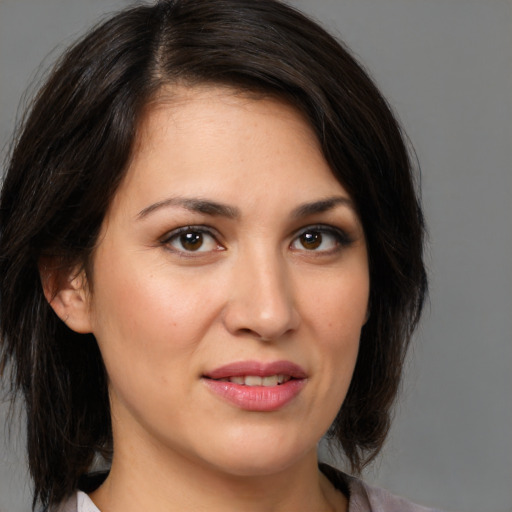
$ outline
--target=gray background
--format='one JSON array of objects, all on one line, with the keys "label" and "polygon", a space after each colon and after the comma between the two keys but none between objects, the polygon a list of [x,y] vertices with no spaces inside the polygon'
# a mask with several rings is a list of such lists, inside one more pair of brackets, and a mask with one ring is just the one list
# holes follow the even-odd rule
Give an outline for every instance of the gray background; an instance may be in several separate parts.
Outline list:
[{"label": "gray background", "polygon": [[[430,231],[429,265],[431,276],[431,298],[420,332],[416,338],[394,427],[382,457],[366,474],[367,479],[413,500],[455,511],[480,512],[512,511],[512,334],[512,148],[512,0],[299,0],[294,3],[315,17],[330,30],[342,37],[370,70],[396,110],[417,151],[423,174],[423,198]],[[100,15],[128,3],[120,0],[0,0],[0,146],[4,146],[14,125],[17,105],[25,88],[32,81],[42,59],[49,64],[57,54]],[[24,464],[23,444],[15,428],[10,441],[0,439],[0,512],[20,512],[29,510],[29,492]],[[0,418],[5,415],[6,407],[0,408]]]}]

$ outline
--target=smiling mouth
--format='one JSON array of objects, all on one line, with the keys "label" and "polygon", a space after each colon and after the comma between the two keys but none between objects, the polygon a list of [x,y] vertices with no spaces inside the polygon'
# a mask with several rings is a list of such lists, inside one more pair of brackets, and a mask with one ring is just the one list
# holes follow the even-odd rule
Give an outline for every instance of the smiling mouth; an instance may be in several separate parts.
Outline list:
[{"label": "smiling mouth", "polygon": [[277,387],[291,382],[289,381],[303,380],[307,378],[306,372],[298,365],[289,361],[281,360],[267,363],[249,360],[247,361],[239,361],[228,364],[209,371],[201,376],[207,380],[234,384],[239,386],[256,387]]},{"label": "smiling mouth", "polygon": [[229,382],[240,385],[247,386],[260,386],[267,387],[278,386],[283,384],[289,381],[293,378],[289,375],[279,374],[274,375],[266,376],[263,377],[254,375],[234,376],[216,379],[212,379],[221,382]]},{"label": "smiling mouth", "polygon": [[232,405],[240,409],[253,412],[271,412],[279,410],[295,399],[299,395],[306,384],[308,377],[304,370],[297,365],[286,361],[280,361],[268,364],[253,362],[241,362],[230,364],[214,370],[201,377],[203,381],[211,392]]}]

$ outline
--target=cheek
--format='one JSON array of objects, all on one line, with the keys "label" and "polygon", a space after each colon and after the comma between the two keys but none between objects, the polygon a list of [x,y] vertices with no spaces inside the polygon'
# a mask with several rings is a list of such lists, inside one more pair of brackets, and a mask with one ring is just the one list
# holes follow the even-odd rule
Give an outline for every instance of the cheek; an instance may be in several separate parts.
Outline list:
[{"label": "cheek", "polygon": [[346,272],[334,273],[330,276],[318,278],[309,283],[305,283],[303,295],[305,303],[302,309],[307,312],[310,322],[314,323],[316,327],[325,333],[324,339],[335,341],[345,338],[351,339],[355,336],[358,340],[360,331],[366,320],[368,308],[369,292],[369,279],[366,265],[360,264]]},{"label": "cheek", "polygon": [[93,300],[93,324],[100,338],[104,332],[109,331],[114,340],[121,334],[128,335],[128,339],[135,338],[139,335],[149,339],[158,332],[163,339],[174,337],[178,343],[184,338],[176,336],[175,329],[186,329],[198,324],[191,321],[196,312],[206,310],[199,307],[205,305],[204,296],[201,292],[207,284],[183,273],[179,274],[168,270],[165,266],[152,264],[151,259],[133,258],[125,262],[119,260],[117,265],[102,265],[102,260],[98,258],[99,271],[95,271],[95,288]]},{"label": "cheek", "polygon": [[[366,266],[362,265],[347,273],[341,273],[338,278],[324,279],[321,289],[312,294],[313,284],[309,286],[308,304],[304,309],[307,313],[306,323],[311,326],[315,343],[318,349],[315,353],[319,367],[321,367],[322,391],[336,410],[340,407],[352,378],[358,354],[361,330],[366,320],[367,315],[369,292],[369,280]],[[338,395],[332,393],[334,389],[340,391]]]},{"label": "cheek", "polygon": [[116,261],[116,265],[105,264],[100,254],[97,259],[92,307],[93,311],[93,331],[98,341],[108,373],[113,384],[119,379],[120,387],[134,381],[146,380],[148,385],[160,387],[177,368],[184,365],[187,358],[195,351],[209,326],[216,316],[219,305],[219,293],[218,281],[211,279],[197,279],[185,272],[173,272],[160,262],[156,263],[149,258],[142,259],[134,258],[127,261],[110,257],[108,261]]}]

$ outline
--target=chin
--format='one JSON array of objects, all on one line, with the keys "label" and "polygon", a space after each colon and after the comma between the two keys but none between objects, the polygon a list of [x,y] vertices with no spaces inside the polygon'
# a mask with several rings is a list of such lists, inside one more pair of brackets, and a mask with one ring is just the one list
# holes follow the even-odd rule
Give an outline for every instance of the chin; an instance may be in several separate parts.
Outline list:
[{"label": "chin", "polygon": [[282,434],[277,438],[266,435],[256,438],[246,432],[242,439],[233,440],[223,447],[223,443],[215,444],[216,448],[214,453],[210,453],[210,460],[219,462],[213,464],[220,470],[231,475],[241,477],[259,477],[272,475],[288,469],[292,466],[310,458],[316,462],[316,441],[306,443],[302,440],[292,442],[289,438],[284,441]]}]

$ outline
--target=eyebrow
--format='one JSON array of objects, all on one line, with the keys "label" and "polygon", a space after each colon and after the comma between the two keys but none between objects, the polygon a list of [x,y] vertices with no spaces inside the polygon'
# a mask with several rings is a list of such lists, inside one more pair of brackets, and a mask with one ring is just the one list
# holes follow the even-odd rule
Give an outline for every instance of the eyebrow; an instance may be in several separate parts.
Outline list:
[{"label": "eyebrow", "polygon": [[[219,216],[231,219],[238,219],[241,215],[239,209],[235,207],[210,200],[199,198],[173,197],[154,203],[140,211],[137,215],[138,220],[144,218],[155,211],[165,208],[175,206],[187,209],[187,210],[213,216]],[[333,209],[339,205],[344,205],[355,210],[354,204],[348,197],[342,196],[334,196],[320,200],[306,203],[300,205],[293,210],[291,214],[292,218],[301,218],[328,211]]]},{"label": "eyebrow", "polygon": [[193,212],[196,212],[212,216],[219,216],[226,217],[230,219],[237,219],[240,215],[238,208],[213,201],[199,198],[194,198],[172,197],[153,204],[145,208],[138,213],[137,218],[140,219],[147,217],[150,213],[163,208],[175,206],[181,207]]},{"label": "eyebrow", "polygon": [[333,209],[339,205],[347,206],[355,212],[355,207],[353,202],[348,197],[342,196],[333,196],[320,200],[300,205],[292,211],[292,218],[300,218],[309,216],[320,213],[326,212]]}]

